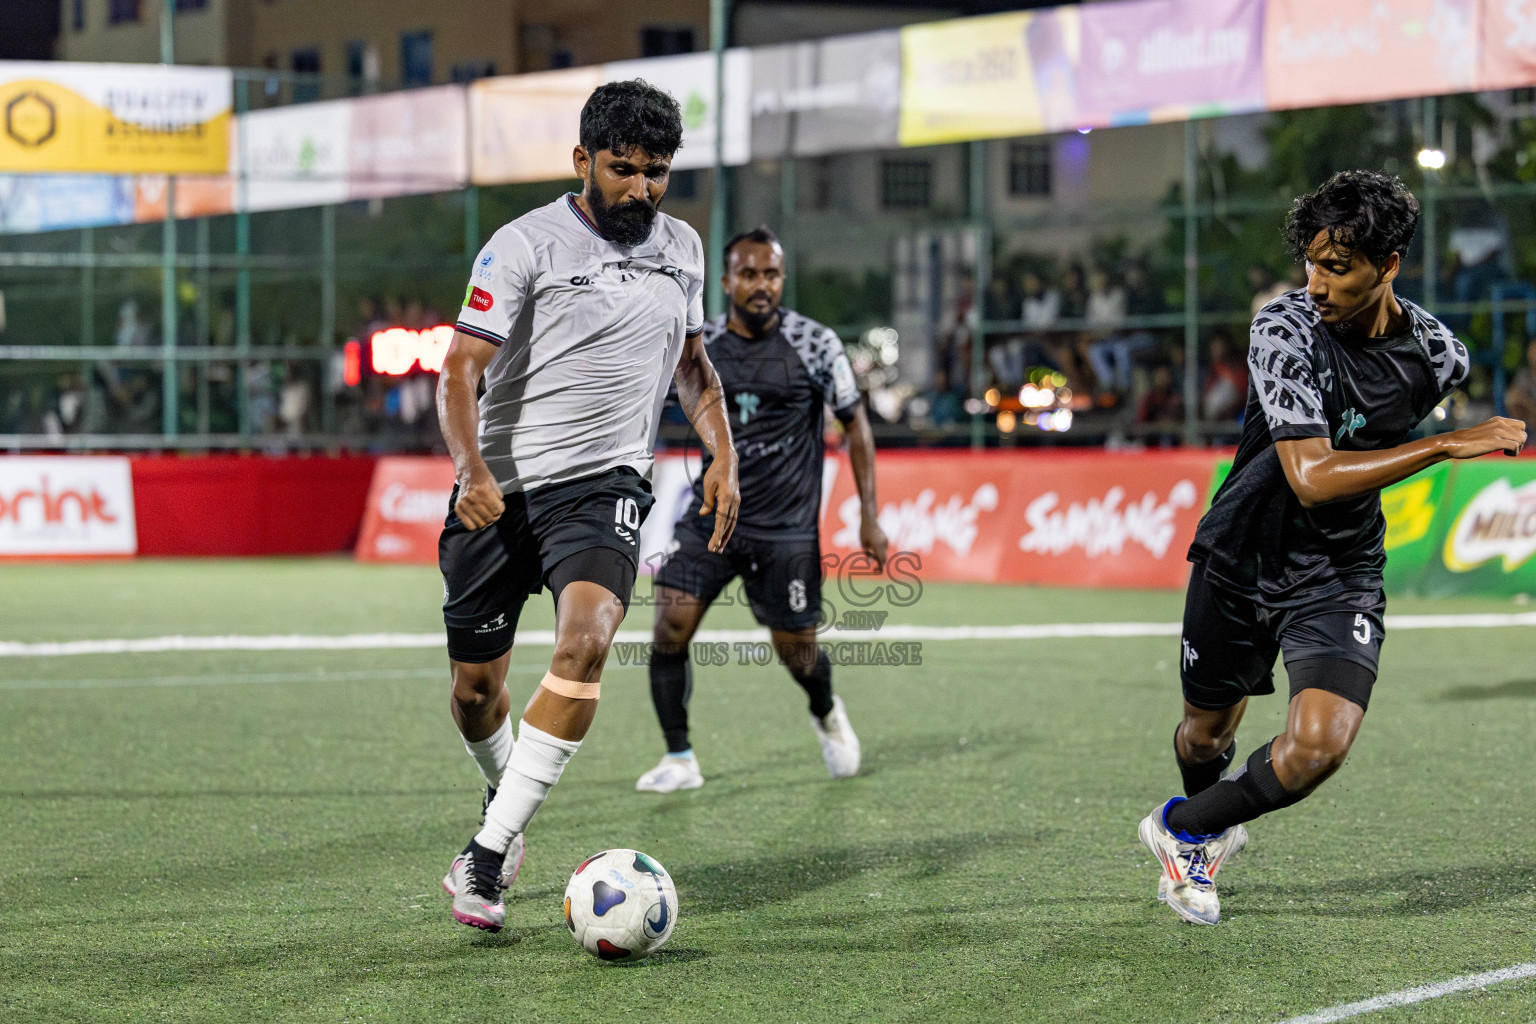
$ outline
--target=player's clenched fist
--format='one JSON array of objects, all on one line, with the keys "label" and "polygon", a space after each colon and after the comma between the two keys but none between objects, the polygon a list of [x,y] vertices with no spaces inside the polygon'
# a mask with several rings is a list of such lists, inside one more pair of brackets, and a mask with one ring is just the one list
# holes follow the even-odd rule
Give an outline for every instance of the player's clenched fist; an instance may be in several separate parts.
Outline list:
[{"label": "player's clenched fist", "polygon": [[1526,443],[1527,437],[1526,425],[1521,421],[1505,417],[1493,417],[1476,426],[1456,431],[1444,436],[1451,459],[1468,459],[1495,452],[1501,451],[1510,456],[1518,455]]},{"label": "player's clenched fist", "polygon": [[503,514],[505,506],[501,487],[487,469],[481,468],[470,472],[468,479],[459,481],[459,493],[454,508],[455,514],[467,529],[474,531],[496,522]]}]

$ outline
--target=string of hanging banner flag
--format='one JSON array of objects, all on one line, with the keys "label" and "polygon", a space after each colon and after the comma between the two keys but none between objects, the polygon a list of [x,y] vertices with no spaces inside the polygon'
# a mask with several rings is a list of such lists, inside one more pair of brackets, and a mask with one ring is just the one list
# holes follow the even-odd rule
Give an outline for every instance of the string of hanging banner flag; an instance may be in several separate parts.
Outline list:
[{"label": "string of hanging banner flag", "polygon": [[0,61],[0,232],[27,232],[158,220],[166,216],[166,175],[177,175],[176,215],[190,217],[304,207],[487,185],[568,179],[580,106],[603,81],[642,77],[674,93],[683,107],[686,139],[673,167],[689,169],[714,166],[718,125],[721,162],[730,164],[1247,113],[1536,86],[1536,0],[1122,0],[951,20],[802,43],[726,50],[718,91],[714,56],[704,53],[637,60],[240,113],[232,111],[233,73],[227,69]]}]

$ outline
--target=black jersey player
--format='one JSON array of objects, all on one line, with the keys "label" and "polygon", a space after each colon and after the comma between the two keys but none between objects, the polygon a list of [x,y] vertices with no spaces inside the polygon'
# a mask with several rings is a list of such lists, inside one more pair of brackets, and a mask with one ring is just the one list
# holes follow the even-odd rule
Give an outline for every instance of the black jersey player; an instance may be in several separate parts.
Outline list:
[{"label": "black jersey player", "polygon": [[[1417,226],[1419,204],[1398,179],[1369,171],[1343,172],[1293,203],[1284,227],[1288,250],[1307,269],[1308,285],[1265,305],[1252,323],[1249,362],[1252,380],[1244,430],[1233,467],[1195,533],[1180,652],[1184,713],[1173,740],[1187,795],[1160,804],[1140,823],[1139,836],[1162,862],[1158,897],[1191,923],[1214,924],[1220,919],[1215,873],[1248,839],[1243,823],[1303,799],[1341,766],[1357,734],[1373,690],[1383,635],[1384,520],[1378,492],[1437,462],[1520,450],[1527,438],[1523,423],[1503,417],[1439,436],[1408,440],[1417,426],[1469,374],[1468,354],[1452,333],[1429,313],[1394,294],[1393,283]],[[1261,745],[1223,780],[1236,750],[1235,735],[1250,696],[1274,693],[1272,670],[1277,655],[1284,658],[1291,693],[1285,732]]]},{"label": "black jersey player", "polygon": [[731,240],[725,251],[729,314],[705,325],[705,344],[724,388],[739,464],[742,510],[730,543],[722,553],[707,547],[713,524],[700,514],[703,495],[697,483],[691,505],[676,527],[674,549],[657,575],[655,632],[650,668],[652,694],[669,752],[637,782],[637,790],[659,792],[696,788],[704,782],[689,738],[687,708],[692,679],[688,646],[710,604],[738,575],[757,621],[768,627],[781,660],[808,696],[811,719],[829,771],[836,779],[857,774],[861,750],[841,699],[832,693],[830,659],[816,644],[822,570],[818,531],[823,469],[823,407],[829,405],[848,430],[850,460],[862,506],[861,546],[883,568],[888,543],[876,519],[873,439],[849,362],[834,331],[781,306],[785,255],[773,234],[763,227]]}]

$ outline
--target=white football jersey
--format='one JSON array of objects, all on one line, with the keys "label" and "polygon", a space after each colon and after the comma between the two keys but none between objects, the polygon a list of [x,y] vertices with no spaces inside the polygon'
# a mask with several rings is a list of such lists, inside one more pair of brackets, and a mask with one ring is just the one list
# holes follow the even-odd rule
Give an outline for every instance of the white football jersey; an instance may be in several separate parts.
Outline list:
[{"label": "white football jersey", "polygon": [[500,347],[486,370],[479,425],[479,451],[505,492],[525,491],[626,465],[648,476],[660,412],[686,336],[703,329],[704,254],[698,234],[686,223],[658,211],[649,240],[630,248],[603,239],[569,194],[500,228],[478,255],[456,329]]}]

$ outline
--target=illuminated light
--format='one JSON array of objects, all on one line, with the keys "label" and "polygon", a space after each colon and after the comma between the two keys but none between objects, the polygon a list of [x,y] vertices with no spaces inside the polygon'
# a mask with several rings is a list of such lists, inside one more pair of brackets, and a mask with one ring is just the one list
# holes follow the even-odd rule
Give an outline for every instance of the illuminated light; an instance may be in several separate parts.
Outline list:
[{"label": "illuminated light", "polygon": [[1004,411],[998,414],[996,422],[1000,432],[1005,433],[1012,433],[1017,425],[1015,414],[1009,411]]},{"label": "illuminated light", "polygon": [[982,415],[990,410],[986,403],[978,399],[971,398],[966,400],[963,407],[966,414],[971,415]]},{"label": "illuminated light", "polygon": [[1423,148],[1417,155],[1417,162],[1423,168],[1431,170],[1438,170],[1444,168],[1447,159],[1444,151],[1436,148]]},{"label": "illuminated light", "polygon": [[343,380],[347,387],[354,387],[360,384],[362,366],[361,343],[354,339],[346,342],[343,351]]},{"label": "illuminated light", "polygon": [[1029,412],[1024,415],[1023,422],[1027,425],[1032,426],[1036,426],[1039,416],[1039,414],[1035,412]]},{"label": "illuminated light", "polygon": [[1053,385],[1059,388],[1067,385],[1067,379],[1065,375],[1059,372],[1053,372],[1050,378]]},{"label": "illuminated light", "polygon": [[1447,417],[1447,413],[1445,407],[1436,407],[1433,411],[1433,416],[1436,421],[1444,421]]},{"label": "illuminated light", "polygon": [[1067,409],[1059,409],[1050,415],[1055,430],[1063,432],[1070,429],[1073,421],[1073,415],[1071,411]]},{"label": "illuminated light", "polygon": [[1093,129],[1091,126],[1082,126],[1077,129],[1077,132],[1081,135],[1087,135],[1091,133]]},{"label": "illuminated light", "polygon": [[998,388],[989,388],[985,393],[984,397],[986,402],[989,407],[996,407],[1000,402],[1001,396]]},{"label": "illuminated light", "polygon": [[455,329],[450,325],[440,325],[420,331],[396,327],[377,332],[370,337],[371,367],[375,373],[396,376],[407,375],[416,365],[427,372],[440,372]]},{"label": "illuminated light", "polygon": [[1058,387],[1056,394],[1057,400],[1062,403],[1070,403],[1073,397],[1073,393],[1070,388],[1064,387]]}]

